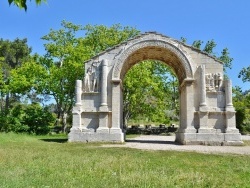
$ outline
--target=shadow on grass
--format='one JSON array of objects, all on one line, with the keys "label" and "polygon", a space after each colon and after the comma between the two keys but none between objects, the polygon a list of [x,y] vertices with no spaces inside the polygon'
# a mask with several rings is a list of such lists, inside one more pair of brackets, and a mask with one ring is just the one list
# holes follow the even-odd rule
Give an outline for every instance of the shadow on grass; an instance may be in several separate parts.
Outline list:
[{"label": "shadow on grass", "polygon": [[56,138],[51,138],[47,139],[39,139],[45,142],[50,142],[61,143],[65,143],[69,140],[68,139]]},{"label": "shadow on grass", "polygon": [[162,144],[177,145],[182,145],[174,141],[167,141],[153,140],[141,140],[133,139],[129,139],[124,142],[133,143],[144,143],[148,144],[146,143],[151,144]]}]

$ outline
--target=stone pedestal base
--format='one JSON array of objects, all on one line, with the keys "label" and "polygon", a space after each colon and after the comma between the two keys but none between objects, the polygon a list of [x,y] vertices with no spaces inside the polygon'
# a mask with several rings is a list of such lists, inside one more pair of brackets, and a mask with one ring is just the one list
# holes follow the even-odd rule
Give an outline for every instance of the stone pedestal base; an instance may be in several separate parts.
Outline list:
[{"label": "stone pedestal base", "polygon": [[68,141],[71,142],[111,142],[120,142],[118,143],[124,142],[124,133],[120,130],[122,129],[116,130],[108,129],[108,128],[106,129],[97,129],[96,132],[93,130],[86,129],[82,130],[78,129],[71,129],[70,133],[68,135]]},{"label": "stone pedestal base", "polygon": [[241,139],[241,134],[239,133],[220,133],[220,132],[215,130],[213,131],[207,131],[201,130],[203,131],[195,133],[189,132],[179,132],[179,130],[176,134],[176,139],[175,141],[181,144],[186,145],[206,145],[221,146],[228,145],[226,146],[232,145],[234,146],[239,145],[243,145],[243,143]]}]

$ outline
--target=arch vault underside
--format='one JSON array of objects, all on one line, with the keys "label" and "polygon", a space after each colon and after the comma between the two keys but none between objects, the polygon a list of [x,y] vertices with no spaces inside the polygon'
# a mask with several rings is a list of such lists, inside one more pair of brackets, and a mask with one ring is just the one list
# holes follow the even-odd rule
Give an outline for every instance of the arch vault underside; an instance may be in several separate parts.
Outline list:
[{"label": "arch vault underside", "polygon": [[122,91],[122,80],[129,69],[134,65],[144,60],[158,60],[163,62],[173,68],[179,80],[180,86],[180,126],[176,134],[176,141],[183,144],[235,145],[242,145],[241,136],[235,124],[235,111],[232,102],[232,86],[230,80],[223,80],[223,64],[212,57],[198,50],[170,38],[154,33],[146,33],[119,45],[102,53],[85,63],[85,76],[83,80],[76,80],[76,103],[73,109],[73,125],[69,134],[69,141],[73,142],[78,141],[82,142],[101,141],[124,142],[124,134],[122,116],[123,112]]},{"label": "arch vault underside", "polygon": [[163,41],[154,40],[156,41],[146,40],[135,44],[126,50],[116,62],[115,61],[114,70],[112,76],[113,79],[116,78],[123,80],[124,77],[129,68],[135,64],[144,60],[158,60],[163,62],[167,64],[174,69],[175,72],[181,83],[185,78],[193,78],[193,72],[190,64],[187,58],[182,51],[172,44]]}]

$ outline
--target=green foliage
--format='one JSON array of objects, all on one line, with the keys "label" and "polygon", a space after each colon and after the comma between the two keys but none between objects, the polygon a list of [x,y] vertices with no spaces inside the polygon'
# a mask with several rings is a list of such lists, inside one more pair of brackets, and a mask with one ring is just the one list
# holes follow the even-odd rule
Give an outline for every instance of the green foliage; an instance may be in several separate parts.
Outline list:
[{"label": "green foliage", "polygon": [[27,38],[21,39],[18,38],[13,41],[6,40],[0,39],[0,57],[4,57],[4,61],[3,62],[9,66],[11,68],[15,68],[19,66],[25,61],[28,59],[30,54],[32,50],[28,45],[27,42]]},{"label": "green foliage", "polygon": [[[55,63],[59,66],[62,66],[64,62],[70,60],[74,61],[78,61],[85,60],[89,58],[88,51],[85,51],[85,48],[79,48],[80,45],[81,46],[81,42],[82,38],[77,38],[76,35],[79,32],[83,30],[83,28],[81,25],[77,25],[67,21],[63,20],[61,23],[62,28],[58,30],[55,30],[51,29],[49,33],[41,38],[42,39],[46,42],[44,45],[47,52],[46,56],[45,56],[49,61],[51,57]],[[88,55],[85,58],[84,55]],[[81,50],[80,52],[78,51]]]},{"label": "green foliage", "polygon": [[207,41],[207,42],[204,47],[203,51],[211,55],[214,55],[214,52],[213,51],[216,46],[216,44],[214,40],[212,39],[211,41]]},{"label": "green foliage", "polygon": [[20,67],[16,69],[11,70],[10,84],[9,85],[10,90],[16,93],[23,94],[23,95],[32,90],[33,89],[37,90],[39,92],[42,90],[43,82],[47,77],[48,76],[45,68],[38,63],[33,60],[26,62]]},{"label": "green foliage", "polygon": [[24,132],[32,134],[46,134],[50,132],[50,128],[55,122],[55,118],[51,112],[49,111],[47,107],[42,108],[39,104],[34,103],[29,105],[19,104],[15,105],[9,112],[4,114],[2,112],[0,115],[1,124],[0,125],[0,131],[3,132],[9,132],[24,133]]},{"label": "green foliage", "polygon": [[233,87],[233,94],[234,94],[233,98],[233,102],[236,112],[236,126],[240,131],[242,133],[249,133],[250,131],[250,94],[248,93],[246,93],[244,94],[239,87],[235,87],[234,89]]},{"label": "green foliage", "polygon": [[3,63],[4,59],[3,57],[0,57],[0,92],[1,94],[4,93],[5,82],[4,81],[4,70],[3,65],[4,67]]},{"label": "green foliage", "polygon": [[28,132],[29,133],[38,135],[42,134],[46,134],[50,132],[50,128],[55,122],[55,118],[51,112],[48,111],[50,110],[46,107],[42,108],[39,104],[30,104],[32,105],[28,105],[25,110],[25,114],[23,118],[23,123],[29,127]]},{"label": "green foliage", "polygon": [[102,25],[93,25],[95,26],[89,25],[87,25],[83,28],[86,32],[84,40],[84,44],[90,48],[91,52],[91,56],[93,56],[105,50],[121,43],[129,39],[134,37],[140,33],[138,30],[132,27],[123,27],[119,24],[115,24],[110,27],[109,27]]},{"label": "green foliage", "polygon": [[229,55],[230,54],[228,48],[224,48],[221,53],[221,56],[217,58],[220,60],[224,63],[224,68],[230,68],[231,70],[232,66],[232,63],[231,62],[233,61],[233,57],[232,59]]},{"label": "green foliage", "polygon": [[245,132],[244,126],[243,123],[245,118],[246,118],[245,114],[245,110],[242,106],[238,106],[236,103],[236,128],[238,128],[241,133]]},{"label": "green foliage", "polygon": [[199,40],[195,40],[192,45],[194,47],[198,49],[201,49],[201,44],[202,46],[203,41]]},{"label": "green foliage", "polygon": [[[82,38],[77,38],[75,35],[83,29],[80,25],[76,25],[65,21],[61,21],[62,29],[56,30],[51,29],[49,33],[41,38],[47,42],[44,45],[47,52],[45,56],[41,57],[37,55],[34,57],[32,62],[28,62],[18,69],[13,72],[12,80],[13,82],[12,87],[20,91],[23,88],[23,91],[31,90],[35,90],[38,94],[47,95],[53,97],[57,105],[57,118],[63,118],[64,114],[69,114],[72,108],[74,101],[74,90],[75,80],[82,79],[84,71],[82,62],[86,60],[90,57],[88,50],[88,48],[84,48]],[[18,78],[22,77],[24,81],[24,87],[19,87]]]},{"label": "green foliage", "polygon": [[[137,120],[144,119],[144,121],[155,122],[167,123],[174,118],[172,114],[169,113],[169,110],[174,110],[177,114],[175,106],[178,98],[178,94],[177,90],[178,82],[176,81],[175,76],[170,68],[158,61],[144,61],[136,65],[129,70],[124,80],[124,90],[123,94],[124,108],[124,117],[126,121],[130,119]],[[175,79],[173,83],[171,78]]]},{"label": "green foliage", "polygon": [[[213,39],[209,41],[208,40],[204,47],[202,51],[203,51],[215,57],[219,60],[223,62],[224,64],[224,71],[226,71],[226,68],[232,68],[232,64],[233,58],[230,57],[230,54],[228,48],[224,48],[221,52],[221,54],[220,56],[216,56],[216,52],[215,54],[214,50],[216,46],[217,45]],[[192,46],[200,50],[201,50],[201,45],[202,47],[203,41],[201,40],[195,40],[192,44]]]},{"label": "green foliage", "polygon": [[[12,3],[21,9],[25,9],[26,12],[27,10],[27,3],[26,5],[27,0],[8,0],[10,6]],[[39,5],[43,2],[45,2],[48,0],[35,0],[36,4]]]},{"label": "green foliage", "polygon": [[23,124],[22,120],[24,113],[24,109],[23,105],[19,104],[15,106],[8,112],[2,112],[0,118],[1,118],[1,122],[0,131],[3,132],[11,132],[22,133],[27,131],[28,130],[28,126],[24,124]]},{"label": "green foliage", "polygon": [[10,80],[11,72],[12,70],[21,66],[23,62],[28,61],[30,57],[31,49],[28,45],[27,43],[27,39],[18,39],[18,38],[13,41],[6,40],[0,39],[0,60],[1,76],[0,81],[1,85],[0,86],[0,90],[1,112],[4,111],[8,111],[11,105],[11,103],[20,101],[18,96],[17,96],[15,92],[12,91],[9,85],[10,84]]},{"label": "green foliage", "polygon": [[183,37],[181,37],[180,40],[182,43],[186,43],[187,41],[187,39]]},{"label": "green foliage", "polygon": [[244,82],[250,82],[250,66],[247,67],[242,69],[240,72],[238,77],[243,79],[241,80]]},{"label": "green foliage", "polygon": [[[53,97],[56,103],[57,118],[63,118],[66,114],[70,114],[74,102],[75,88],[75,80],[82,79],[84,75],[84,66],[83,62],[90,58],[97,53],[122,42],[134,36],[140,32],[130,27],[123,27],[118,24],[114,25],[109,28],[105,26],[94,26],[88,25],[84,27],[63,20],[61,24],[62,28],[58,30],[51,29],[49,33],[41,38],[45,41],[44,45],[47,52],[43,57],[38,56],[37,54],[24,60],[21,56],[28,55],[31,51],[26,44],[27,40],[23,40],[19,46],[20,52],[17,57],[22,61],[9,61],[5,64],[15,65],[15,69],[11,69],[13,66],[9,69],[7,78],[8,78],[7,88],[12,92],[23,96],[32,93]],[[12,51],[6,50],[10,55],[6,56],[2,55],[5,61],[13,59]],[[76,37],[81,31],[85,31],[85,37]],[[64,121],[63,128],[67,128],[65,122]],[[2,47],[0,50],[0,56],[2,49],[8,49]],[[20,43],[19,40],[15,43]]]}]

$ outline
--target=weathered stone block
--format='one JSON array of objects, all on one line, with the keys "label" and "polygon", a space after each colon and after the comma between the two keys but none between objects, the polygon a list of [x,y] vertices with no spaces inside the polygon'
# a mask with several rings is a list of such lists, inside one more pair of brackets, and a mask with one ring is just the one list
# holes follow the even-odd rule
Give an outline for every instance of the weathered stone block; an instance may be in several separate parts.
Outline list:
[{"label": "weathered stone block", "polygon": [[241,134],[239,133],[225,133],[225,141],[242,141],[241,138]]},{"label": "weathered stone block", "polygon": [[216,142],[220,142],[220,143],[224,141],[224,134],[222,133],[218,133],[212,132],[210,133],[198,133],[197,136],[197,141],[207,142],[207,141],[211,142],[210,141]]}]

